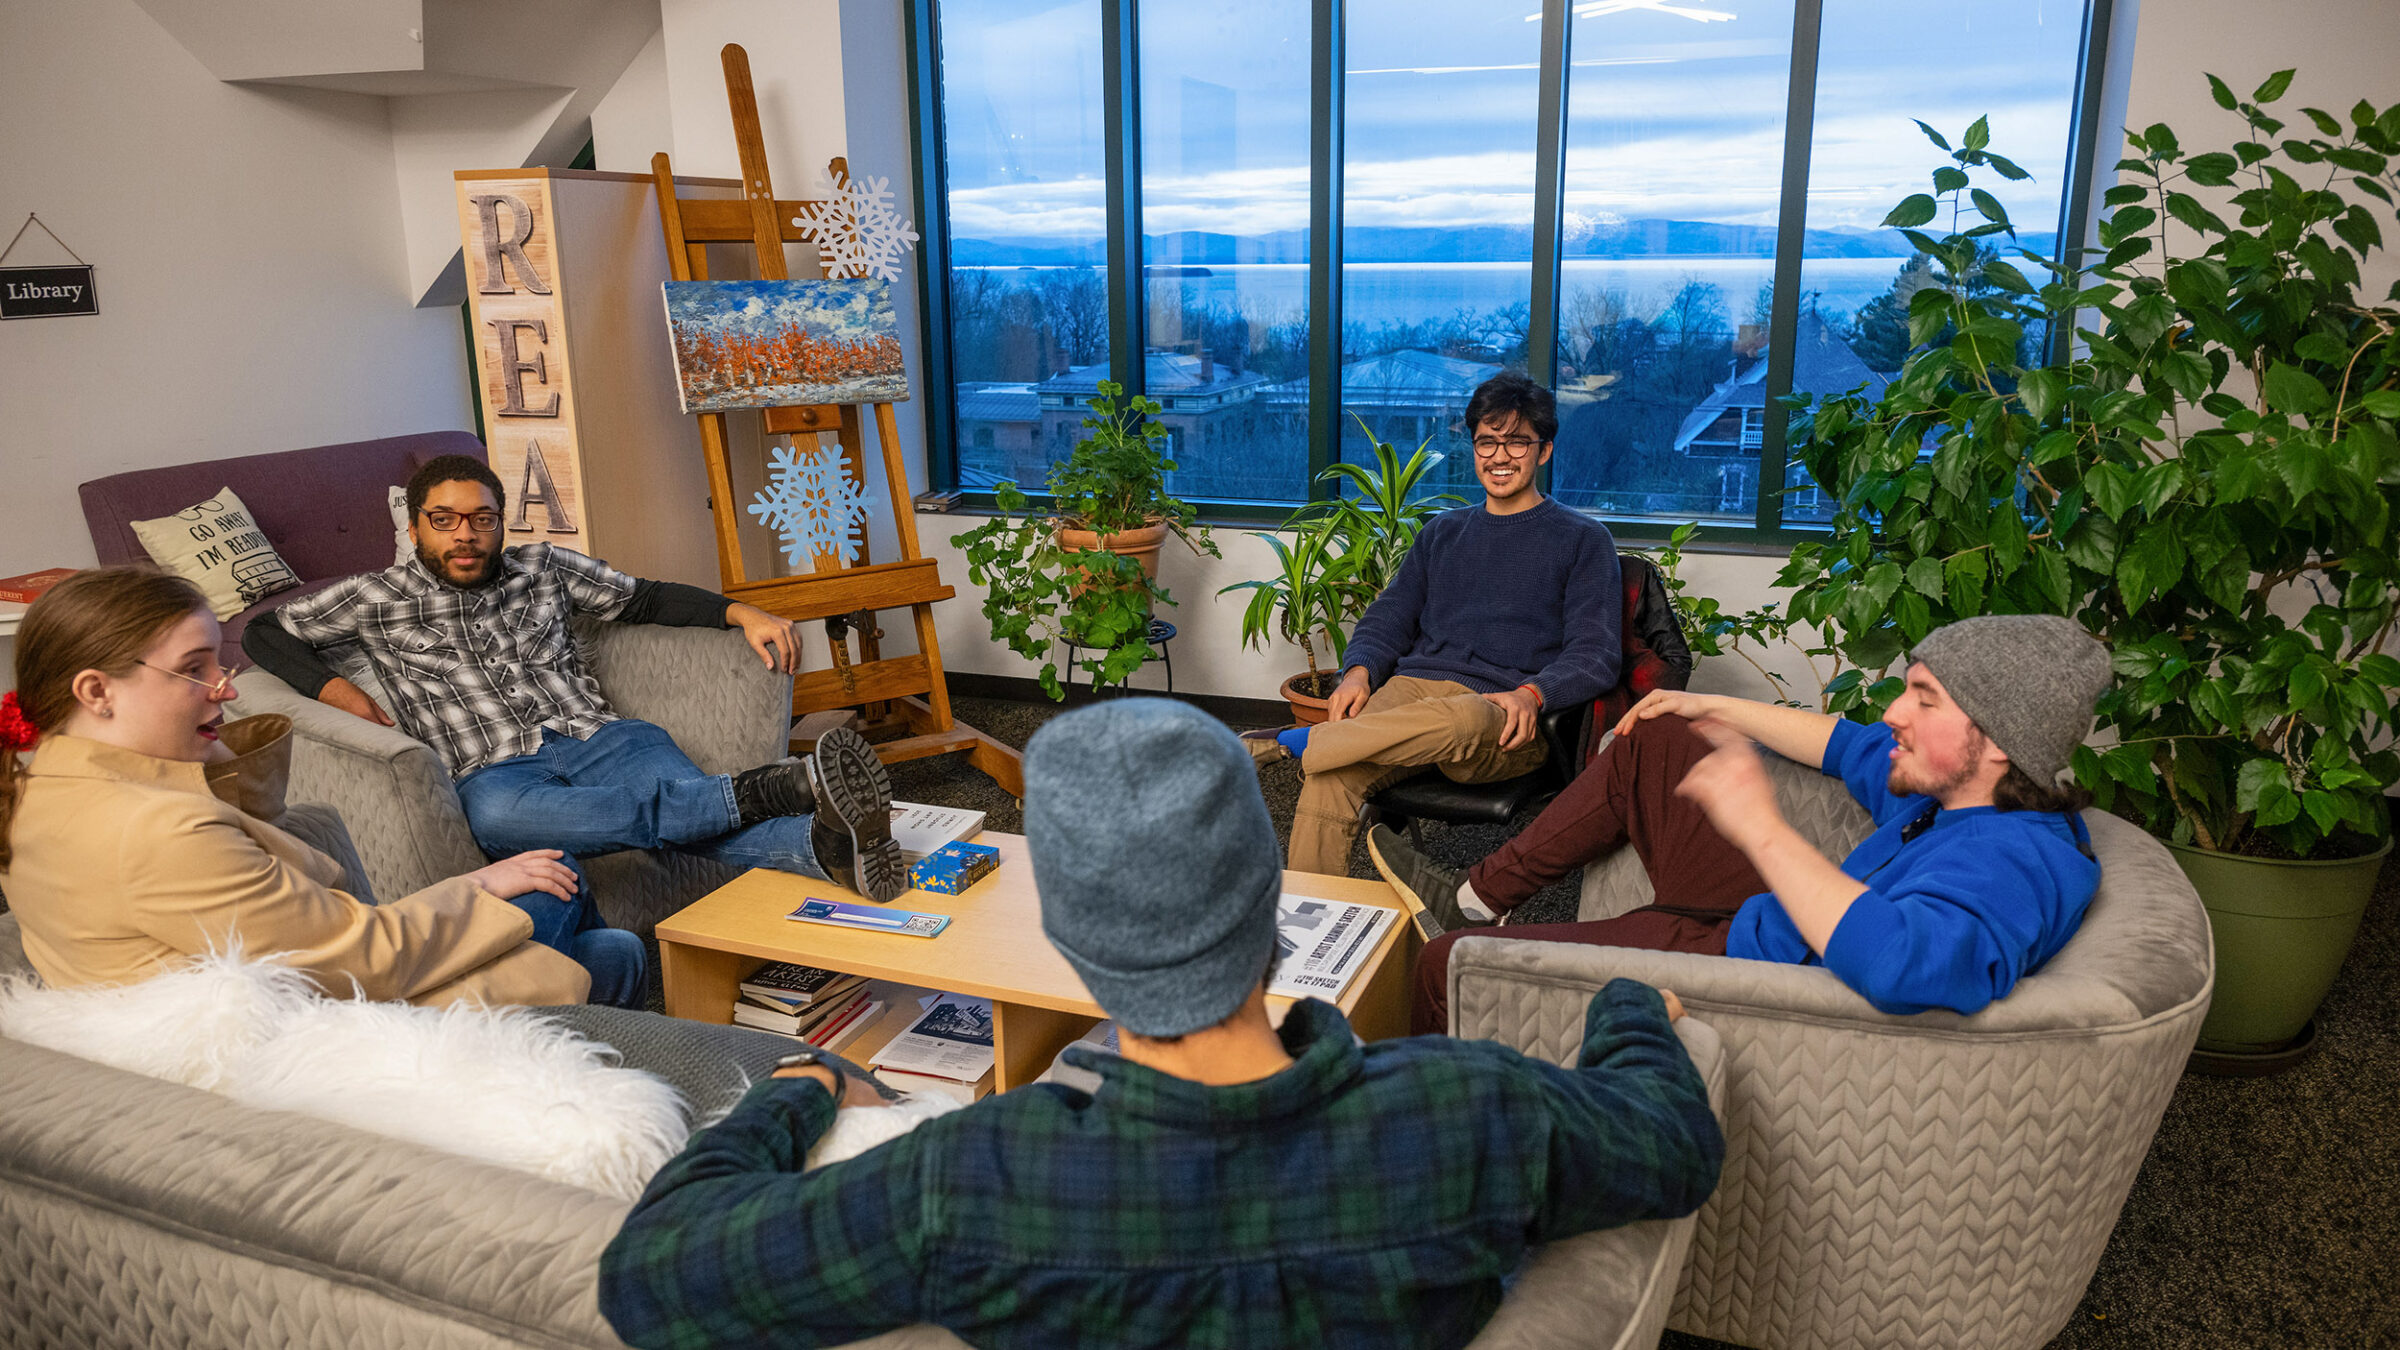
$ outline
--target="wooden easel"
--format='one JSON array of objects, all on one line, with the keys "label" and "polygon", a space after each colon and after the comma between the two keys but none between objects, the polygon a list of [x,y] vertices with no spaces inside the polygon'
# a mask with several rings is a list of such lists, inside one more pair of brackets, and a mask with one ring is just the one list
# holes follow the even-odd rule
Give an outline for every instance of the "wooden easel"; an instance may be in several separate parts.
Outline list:
[{"label": "wooden easel", "polygon": [[[900,560],[876,565],[861,548],[859,564],[846,564],[838,553],[814,555],[811,575],[748,579],[737,534],[741,505],[731,486],[724,413],[699,413],[724,591],[734,598],[793,621],[824,620],[834,665],[828,670],[802,672],[793,681],[794,714],[864,706],[879,755],[886,764],[959,753],[1020,800],[1025,792],[1019,753],[953,718],[930,606],[956,595],[938,576],[936,560],[922,557],[891,403],[871,404],[901,552]],[[683,281],[707,279],[706,244],[753,244],[759,280],[787,278],[783,244],[808,240],[794,219],[804,201],[774,199],[746,50],[728,43],[721,55],[743,175],[741,200],[679,198],[667,153],[654,154],[652,162],[672,276]],[[835,432],[855,481],[865,483],[861,405],[773,406],[762,411],[768,436]],[[913,655],[882,658],[872,612],[903,607],[911,609],[919,651]],[[851,660],[847,634],[855,628],[860,640],[859,659]],[[830,166],[837,182],[846,177],[847,163],[835,158]]]}]

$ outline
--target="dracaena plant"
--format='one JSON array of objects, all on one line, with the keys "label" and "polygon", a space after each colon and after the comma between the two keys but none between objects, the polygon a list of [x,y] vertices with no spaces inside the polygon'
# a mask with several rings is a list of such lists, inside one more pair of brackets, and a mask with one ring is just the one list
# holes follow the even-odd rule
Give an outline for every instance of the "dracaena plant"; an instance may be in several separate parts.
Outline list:
[{"label": "dracaena plant", "polygon": [[[1339,671],[1350,629],[1393,578],[1426,523],[1444,507],[1464,504],[1455,494],[1421,495],[1419,489],[1439,458],[1422,443],[1404,462],[1393,445],[1377,440],[1365,422],[1353,415],[1372,447],[1373,463],[1335,462],[1318,475],[1318,481],[1347,488],[1347,493],[1301,506],[1282,523],[1295,536],[1288,546],[1275,534],[1258,533],[1275,551],[1279,566],[1276,576],[1228,584],[1218,594],[1247,589],[1253,593],[1243,615],[1244,645],[1261,648],[1274,635],[1299,644],[1308,663],[1308,693],[1325,695],[1327,676]],[[1331,657],[1330,670],[1319,662],[1320,642]]]},{"label": "dracaena plant", "polygon": [[[2381,794],[2400,774],[2391,749],[2400,663],[2384,653],[2400,592],[2393,528],[2400,482],[2400,309],[2359,297],[2361,263],[2379,253],[2400,184],[2400,108],[2300,109],[2297,128],[2270,112],[2291,85],[2285,70],[2243,99],[2211,75],[2214,99],[2240,123],[2225,148],[2193,152],[2164,124],[2131,133],[2099,234],[2105,256],[2081,273],[2019,249],[2012,263],[1991,245],[2013,231],[2000,203],[1971,183],[1974,172],[2022,173],[1989,151],[1984,122],[1970,127],[1948,164],[1891,215],[1938,277],[1910,301],[1912,356],[1881,398],[1792,399],[1794,457],[1841,503],[1826,541],[1798,546],[1780,580],[1796,589],[1787,613],[1817,627],[1856,668],[1835,679],[1834,708],[1870,716],[1898,692],[1898,657],[1936,625],[1984,613],[2046,612],[2075,616],[2110,643],[2119,680],[2099,706],[2104,745],[2077,753],[2076,775],[2108,804],[2170,838],[2212,850],[2307,856],[2332,837],[2337,852],[2363,852],[2388,831]],[[1939,238],[1920,230],[1948,208],[1952,224]]]}]

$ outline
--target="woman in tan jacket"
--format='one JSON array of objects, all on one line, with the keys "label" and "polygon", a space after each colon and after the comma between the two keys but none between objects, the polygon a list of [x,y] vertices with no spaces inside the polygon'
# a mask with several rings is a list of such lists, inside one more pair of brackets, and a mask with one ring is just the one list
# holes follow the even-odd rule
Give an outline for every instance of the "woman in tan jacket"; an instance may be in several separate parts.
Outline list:
[{"label": "woman in tan jacket", "polygon": [[[525,853],[382,906],[365,903],[339,889],[341,866],[293,836],[216,798],[204,777],[204,763],[227,756],[215,733],[235,692],[217,660],[219,627],[196,587],[147,567],[79,571],[33,602],[15,642],[18,690],[0,710],[0,883],[21,923],[26,956],[46,982],[59,987],[136,982],[190,956],[239,944],[309,972],[329,995],[421,1003],[558,1004],[584,1001],[592,980],[576,959],[530,940],[535,924],[514,896],[574,896],[575,878],[553,852]],[[28,765],[17,754],[38,736]]]}]

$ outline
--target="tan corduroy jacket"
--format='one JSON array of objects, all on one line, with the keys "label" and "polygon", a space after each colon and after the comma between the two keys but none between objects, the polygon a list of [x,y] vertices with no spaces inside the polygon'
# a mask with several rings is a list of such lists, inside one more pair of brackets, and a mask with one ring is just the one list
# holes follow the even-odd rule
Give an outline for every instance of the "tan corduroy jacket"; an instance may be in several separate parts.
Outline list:
[{"label": "tan corduroy jacket", "polygon": [[441,1005],[463,1000],[530,1005],[580,1003],[589,991],[589,976],[573,959],[529,940],[533,922],[522,910],[457,877],[384,905],[369,905],[340,890],[341,866],[300,840],[221,801],[209,791],[201,764],[161,760],[76,737],[53,734],[37,746],[9,834],[14,857],[0,882],[21,922],[26,957],[54,988],[137,982],[188,956],[223,949],[234,936],[251,955],[271,954],[310,973],[331,997],[351,997],[353,978],[367,999]]}]

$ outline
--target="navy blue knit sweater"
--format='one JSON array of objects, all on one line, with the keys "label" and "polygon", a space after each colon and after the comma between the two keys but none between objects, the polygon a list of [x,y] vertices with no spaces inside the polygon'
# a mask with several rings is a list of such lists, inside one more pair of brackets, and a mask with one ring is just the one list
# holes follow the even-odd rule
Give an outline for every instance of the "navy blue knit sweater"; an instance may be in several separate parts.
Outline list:
[{"label": "navy blue knit sweater", "polygon": [[1394,579],[1359,622],[1345,653],[1345,669],[1362,666],[1377,686],[1396,674],[1457,682],[1479,692],[1499,692],[1532,683],[1548,708],[1589,701],[1615,687],[1619,677],[1623,599],[1617,554],[1609,530],[1593,518],[1547,499],[1531,511],[1495,516],[1479,505],[1449,510],[1429,520]]}]

